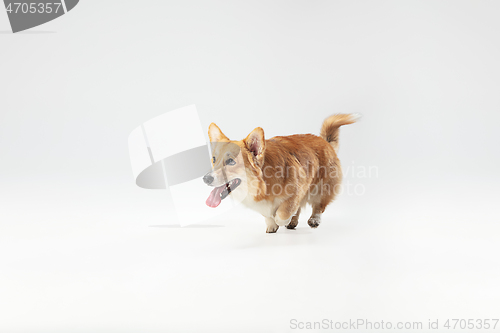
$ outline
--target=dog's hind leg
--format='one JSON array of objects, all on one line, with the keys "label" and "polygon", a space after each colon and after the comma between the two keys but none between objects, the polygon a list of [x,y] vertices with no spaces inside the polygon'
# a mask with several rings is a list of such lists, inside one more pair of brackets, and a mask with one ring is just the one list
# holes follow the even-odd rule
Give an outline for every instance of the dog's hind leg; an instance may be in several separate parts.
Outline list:
[{"label": "dog's hind leg", "polygon": [[308,225],[312,228],[317,228],[321,222],[321,216],[324,211],[333,198],[334,194],[332,193],[325,193],[322,195],[317,195],[312,197],[309,201],[312,207],[312,214],[308,221]]},{"label": "dog's hind leg", "polygon": [[312,228],[317,228],[321,222],[321,216],[324,211],[325,208],[320,205],[322,204],[317,204],[319,205],[313,205],[313,212],[311,216],[308,221],[308,225]]},{"label": "dog's hind leg", "polygon": [[298,225],[300,213],[301,212],[301,208],[299,207],[297,211],[293,217],[292,218],[290,222],[286,227],[288,229],[296,229],[294,228]]},{"label": "dog's hind leg", "polygon": [[313,187],[313,191],[309,193],[308,203],[311,204],[313,211],[311,216],[308,221],[308,225],[312,228],[317,228],[321,222],[321,216],[324,211],[328,205],[332,202],[340,190],[338,178],[333,178],[325,181],[321,179],[320,183]]}]

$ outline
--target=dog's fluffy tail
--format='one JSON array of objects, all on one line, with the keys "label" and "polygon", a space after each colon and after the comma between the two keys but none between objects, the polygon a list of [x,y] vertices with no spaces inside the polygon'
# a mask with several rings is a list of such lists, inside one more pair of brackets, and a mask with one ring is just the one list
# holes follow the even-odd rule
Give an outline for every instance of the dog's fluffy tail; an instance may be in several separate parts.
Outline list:
[{"label": "dog's fluffy tail", "polygon": [[351,124],[355,122],[361,118],[361,114],[336,114],[329,117],[324,121],[320,132],[320,136],[329,143],[330,143],[336,152],[338,151],[338,145],[339,127],[343,125]]}]

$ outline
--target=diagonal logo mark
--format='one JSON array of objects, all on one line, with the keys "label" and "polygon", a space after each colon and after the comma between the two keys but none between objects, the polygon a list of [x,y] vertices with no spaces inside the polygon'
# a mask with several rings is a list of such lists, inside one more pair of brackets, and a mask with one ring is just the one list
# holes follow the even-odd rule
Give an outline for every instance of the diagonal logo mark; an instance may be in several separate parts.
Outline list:
[{"label": "diagonal logo mark", "polygon": [[53,20],[65,14],[74,8],[78,4],[79,0],[4,0],[5,6],[13,33],[14,33],[26,30]]},{"label": "diagonal logo mark", "polygon": [[179,224],[183,226],[204,222],[221,215],[233,208],[240,201],[231,197],[227,199],[216,209],[207,206],[206,201],[209,194],[213,188],[209,188],[203,180],[203,176],[213,169],[211,162],[211,145],[205,139],[199,116],[195,106],[191,105],[165,113],[145,122],[130,133],[128,141],[131,165],[136,185],[146,189],[163,189],[169,191],[172,199]]}]

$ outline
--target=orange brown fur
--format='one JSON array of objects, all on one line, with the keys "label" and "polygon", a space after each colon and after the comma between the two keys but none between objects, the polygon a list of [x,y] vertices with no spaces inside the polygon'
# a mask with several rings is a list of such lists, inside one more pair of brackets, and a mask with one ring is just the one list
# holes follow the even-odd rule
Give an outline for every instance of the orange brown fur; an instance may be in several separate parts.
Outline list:
[{"label": "orange brown fur", "polygon": [[240,141],[230,141],[215,124],[210,124],[209,133],[211,141],[232,142],[240,147],[245,166],[248,194],[244,203],[260,212],[266,217],[267,232],[276,232],[279,226],[286,226],[290,229],[294,229],[297,225],[301,207],[308,203],[312,206],[313,212],[307,223],[313,228],[319,225],[321,215],[339,192],[342,176],[340,161],[337,156],[339,126],[356,122],[356,116],[347,114],[332,115],[325,120],[321,129],[321,137],[311,134],[302,134],[287,136],[278,136],[265,141],[263,129],[259,127],[255,129],[244,139]]}]

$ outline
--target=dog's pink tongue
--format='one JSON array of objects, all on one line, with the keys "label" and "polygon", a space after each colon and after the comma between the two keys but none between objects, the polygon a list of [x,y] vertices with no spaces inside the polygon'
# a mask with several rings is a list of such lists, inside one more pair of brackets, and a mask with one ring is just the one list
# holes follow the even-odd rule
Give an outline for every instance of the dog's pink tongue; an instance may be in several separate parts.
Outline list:
[{"label": "dog's pink tongue", "polygon": [[213,189],[206,201],[207,206],[214,208],[218,206],[221,202],[221,198],[220,195],[224,189],[226,185],[222,185]]}]

